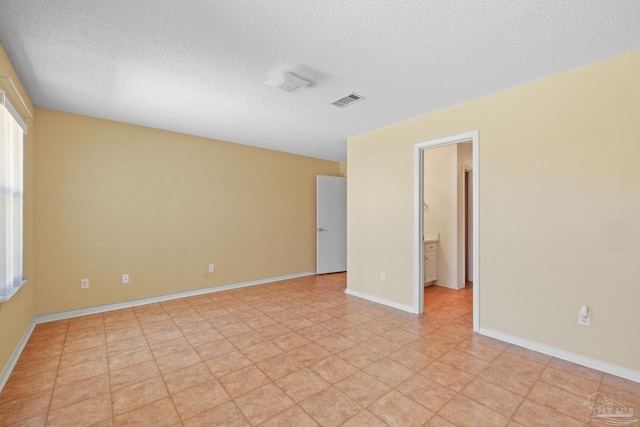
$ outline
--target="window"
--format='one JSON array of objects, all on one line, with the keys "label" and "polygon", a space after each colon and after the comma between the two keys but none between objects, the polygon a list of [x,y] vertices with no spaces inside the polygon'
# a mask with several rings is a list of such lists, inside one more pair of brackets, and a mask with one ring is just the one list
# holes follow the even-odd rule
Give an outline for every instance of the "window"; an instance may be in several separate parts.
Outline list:
[{"label": "window", "polygon": [[23,279],[23,136],[27,129],[26,125],[6,96],[4,92],[0,91],[0,303],[7,301],[27,281]]}]

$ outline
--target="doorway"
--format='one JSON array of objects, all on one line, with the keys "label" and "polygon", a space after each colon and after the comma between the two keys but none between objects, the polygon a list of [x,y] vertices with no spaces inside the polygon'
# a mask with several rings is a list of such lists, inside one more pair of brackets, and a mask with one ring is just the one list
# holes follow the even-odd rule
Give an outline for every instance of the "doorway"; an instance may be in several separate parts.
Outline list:
[{"label": "doorway", "polygon": [[316,274],[322,274],[346,271],[347,266],[346,249],[346,221],[347,213],[346,202],[347,190],[345,177],[327,176],[318,175],[316,180],[317,186],[316,202],[317,206],[316,219],[317,223],[316,232]]},{"label": "doorway", "polygon": [[473,162],[471,179],[472,183],[472,195],[471,247],[472,257],[473,307],[473,330],[477,332],[479,328],[479,296],[480,286],[479,273],[480,267],[478,262],[479,256],[479,212],[478,208],[479,202],[479,179],[480,175],[478,151],[479,140],[477,131],[471,132],[419,143],[414,145],[414,312],[419,313],[424,313],[424,285],[423,281],[424,267],[424,245],[423,241],[424,231],[424,190],[423,173],[424,169],[423,156],[425,149],[432,148],[454,144],[467,143],[471,142]]}]

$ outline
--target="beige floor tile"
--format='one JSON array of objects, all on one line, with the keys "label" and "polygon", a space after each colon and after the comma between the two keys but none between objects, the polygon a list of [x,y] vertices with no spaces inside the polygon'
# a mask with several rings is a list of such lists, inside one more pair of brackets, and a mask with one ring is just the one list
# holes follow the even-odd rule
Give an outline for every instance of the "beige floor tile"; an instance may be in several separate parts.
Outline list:
[{"label": "beige floor tile", "polygon": [[264,341],[242,349],[242,351],[252,362],[256,363],[260,361],[277,355],[283,353],[282,349],[271,341]]},{"label": "beige floor tile", "polygon": [[114,355],[114,354],[123,352],[142,347],[148,347],[148,343],[144,335],[136,336],[115,341],[108,341],[106,346],[107,350],[107,355],[110,356]]},{"label": "beige floor tile", "polygon": [[231,336],[243,333],[252,331],[252,328],[245,323],[241,321],[236,322],[227,324],[220,326],[214,323],[214,327],[224,336],[228,338]]},{"label": "beige floor tile", "polygon": [[348,339],[337,333],[334,333],[325,337],[315,341],[316,344],[328,351],[332,353],[338,353],[350,347],[353,347],[356,343]]},{"label": "beige floor tile", "polygon": [[428,419],[432,417],[433,413],[421,405],[397,391],[393,390],[374,403],[368,408],[370,412],[386,423],[391,426],[422,426]]},{"label": "beige floor tile", "polygon": [[6,401],[5,403],[0,403],[0,425],[11,425],[25,419],[33,417],[47,412],[50,404],[52,394],[52,390],[48,390],[38,393],[32,394],[20,399]]},{"label": "beige floor tile", "polygon": [[510,370],[490,363],[478,376],[480,378],[495,385],[499,386],[522,396],[526,396],[536,381],[533,377],[522,375]]},{"label": "beige floor tile", "polygon": [[126,328],[118,328],[111,331],[106,331],[106,339],[107,345],[121,340],[128,339],[136,337],[144,337],[144,335],[141,326],[137,325]]},{"label": "beige floor tile", "polygon": [[331,355],[329,351],[312,342],[289,351],[288,354],[289,354],[301,363],[306,366],[308,366],[314,363]]},{"label": "beige floor tile", "polygon": [[44,359],[25,362],[19,360],[17,363],[11,374],[12,379],[16,380],[20,379],[21,380],[33,376],[42,374],[46,372],[57,370],[61,359],[61,354]]},{"label": "beige floor tile", "polygon": [[419,372],[421,374],[434,381],[454,391],[458,392],[464,388],[474,377],[468,373],[452,366],[438,361],[437,360]]},{"label": "beige floor tile", "polygon": [[379,336],[375,336],[375,337],[360,343],[360,345],[370,350],[383,356],[386,356],[396,351],[403,346],[390,340]]},{"label": "beige floor tile", "polygon": [[434,415],[436,416],[431,417],[424,425],[423,427],[456,427],[456,425],[443,418],[438,415]]},{"label": "beige floor tile", "polygon": [[407,396],[433,412],[438,411],[457,393],[440,384],[419,374],[416,374],[399,385],[396,389]]},{"label": "beige floor tile", "polygon": [[344,427],[361,427],[365,426],[370,427],[384,427],[389,426],[367,410],[363,410],[350,419],[341,426]]},{"label": "beige floor tile", "polygon": [[276,383],[281,389],[295,401],[299,402],[312,395],[313,395],[330,386],[331,385],[308,368],[303,368],[277,380]]},{"label": "beige floor tile", "polygon": [[37,375],[32,376],[22,379],[11,376],[9,380],[5,385],[0,394],[0,405],[9,401],[21,399],[30,396],[40,393],[53,390],[55,384],[57,371],[53,370]]},{"label": "beige floor tile", "polygon": [[134,384],[130,386],[124,387],[111,393],[114,415],[118,415],[132,410],[168,396],[163,380],[159,377],[157,377]]},{"label": "beige floor tile", "polygon": [[521,347],[514,345],[510,345],[503,351],[506,353],[512,354],[535,362],[543,365],[547,365],[551,360],[552,356],[547,355]]},{"label": "beige floor tile", "polygon": [[632,381],[615,376],[608,374],[604,374],[602,381],[603,385],[609,386],[625,392],[640,396],[640,383]]},{"label": "beige floor tile", "polygon": [[501,415],[472,400],[458,394],[451,399],[437,414],[460,427],[484,427],[505,426],[509,420]]},{"label": "beige floor tile", "polygon": [[213,374],[204,362],[200,362],[193,365],[165,374],[163,377],[169,393],[173,394],[206,382],[215,378]]},{"label": "beige floor tile", "polygon": [[329,427],[338,426],[354,416],[364,408],[334,387],[329,387],[310,397],[301,402],[300,406],[317,421],[320,425]]},{"label": "beige floor tile", "polygon": [[339,331],[339,334],[348,339],[356,343],[360,343],[368,340],[374,337],[375,335],[374,333],[360,326],[356,326],[351,328]]},{"label": "beige floor tile", "polygon": [[287,334],[292,332],[292,330],[285,326],[280,323],[274,323],[274,324],[263,327],[256,330],[267,339],[272,339],[279,336]]},{"label": "beige floor tile", "polygon": [[74,341],[81,339],[88,338],[86,337],[104,336],[105,332],[104,326],[101,324],[97,326],[89,326],[81,328],[72,328],[72,326],[69,326],[66,337],[65,341],[65,345]]},{"label": "beige floor tile", "polygon": [[389,331],[388,331],[381,335],[383,337],[389,339],[394,342],[401,345],[401,346],[405,346],[412,342],[413,342],[421,338],[419,334],[403,330],[398,328],[395,328]]},{"label": "beige floor tile", "polygon": [[292,332],[275,338],[271,341],[285,351],[288,351],[299,347],[306,344],[310,343],[310,340],[299,334],[295,332]]},{"label": "beige floor tile", "polygon": [[473,331],[466,327],[461,326],[455,323],[447,324],[441,327],[440,330],[447,333],[461,337],[465,338],[469,338],[473,335]]},{"label": "beige floor tile", "polygon": [[616,402],[622,405],[627,408],[633,408],[636,415],[639,407],[640,409],[640,395],[639,395],[618,389],[605,384],[602,384],[599,389],[599,392],[603,394],[607,398]]},{"label": "beige floor tile", "polygon": [[56,384],[56,387],[60,385],[72,383],[100,375],[108,373],[107,359],[105,357],[97,359],[58,369]]},{"label": "beige floor tile", "polygon": [[114,427],[132,427],[145,426],[164,427],[177,426],[180,422],[180,418],[170,398],[164,398],[119,415],[114,417]]},{"label": "beige floor tile", "polygon": [[104,394],[108,394],[110,391],[109,375],[103,374],[98,376],[72,383],[56,386],[54,390],[49,410],[53,411],[72,404]]},{"label": "beige floor tile", "polygon": [[508,418],[510,418],[517,409],[524,398],[518,394],[514,393],[478,378],[474,378],[461,392],[461,394]]},{"label": "beige floor tile", "polygon": [[575,427],[586,427],[588,423],[572,418],[553,409],[527,399],[525,399],[516,412],[513,417],[514,421],[528,427],[547,427],[552,426]]},{"label": "beige floor tile", "polygon": [[185,427],[209,427],[214,426],[237,427],[249,427],[251,425],[247,419],[232,401],[226,403],[204,412],[194,417],[188,419],[183,422]]},{"label": "beige floor tile", "polygon": [[342,359],[334,355],[332,355],[315,363],[310,366],[313,371],[328,382],[333,384],[352,374],[358,370],[358,368]]},{"label": "beige floor tile", "polygon": [[93,361],[101,359],[106,360],[107,354],[106,345],[99,345],[99,346],[63,353],[60,362],[60,368],[64,369],[77,364]]},{"label": "beige floor tile", "polygon": [[492,363],[515,372],[519,374],[531,377],[537,379],[544,369],[546,367],[541,364],[505,351],[495,358]]},{"label": "beige floor tile", "polygon": [[235,399],[235,403],[252,425],[257,425],[271,418],[296,404],[292,400],[272,382]]},{"label": "beige floor tile", "polygon": [[437,359],[441,362],[446,363],[471,374],[472,375],[476,375],[482,371],[487,366],[489,362],[475,357],[463,352],[454,349]]},{"label": "beige floor tile", "polygon": [[359,345],[354,346],[335,354],[339,357],[343,359],[353,365],[361,369],[362,369],[376,361],[382,358],[382,356]]},{"label": "beige floor tile", "polygon": [[112,391],[124,387],[156,377],[160,377],[160,372],[154,359],[142,363],[117,370],[113,370],[109,371],[110,385]]},{"label": "beige floor tile", "polygon": [[316,341],[329,335],[333,334],[333,332],[319,325],[314,325],[309,327],[297,330],[297,333],[303,336],[311,341]]},{"label": "beige floor tile", "polygon": [[261,424],[260,427],[313,427],[320,425],[312,419],[307,413],[298,406],[295,406],[290,408]]},{"label": "beige floor tile", "polygon": [[363,371],[385,383],[393,387],[395,387],[412,376],[413,376],[415,372],[403,366],[398,363],[386,358],[382,358],[364,368]]},{"label": "beige floor tile", "polygon": [[597,382],[601,382],[603,378],[603,373],[599,371],[579,365],[574,363],[559,359],[554,358],[549,362],[548,367],[553,368],[578,376],[585,378],[589,380]]},{"label": "beige floor tile", "polygon": [[417,372],[424,368],[435,360],[431,358],[422,353],[416,351],[405,347],[403,347],[386,357],[394,361],[412,370],[412,371]]},{"label": "beige floor tile", "polygon": [[363,407],[367,407],[386,394],[391,391],[391,387],[377,379],[366,373],[361,371],[347,377],[335,384],[336,388],[344,393]]},{"label": "beige floor tile", "polygon": [[47,425],[52,427],[57,426],[88,426],[97,422],[112,418],[112,412],[110,394],[104,394],[99,396],[64,407],[49,413],[47,421]]},{"label": "beige floor tile", "polygon": [[180,337],[164,341],[154,342],[149,344],[152,353],[155,358],[161,357],[177,352],[191,349],[192,347],[189,341],[184,336],[180,336]]},{"label": "beige floor tile", "polygon": [[185,420],[231,400],[229,396],[225,391],[218,381],[213,378],[196,386],[171,395],[171,397],[182,420]]},{"label": "beige floor tile", "polygon": [[304,367],[304,366],[293,357],[286,353],[282,353],[275,356],[262,360],[256,364],[271,380],[276,380],[283,377]]},{"label": "beige floor tile", "polygon": [[496,358],[503,350],[492,347],[488,345],[477,342],[472,339],[468,339],[459,344],[456,348],[458,350],[466,353],[483,360],[490,362]]},{"label": "beige floor tile", "polygon": [[195,332],[182,332],[185,337],[193,347],[197,347],[217,341],[222,339],[225,337],[218,330],[211,326],[206,329]]},{"label": "beige floor tile", "polygon": [[197,353],[198,353],[202,360],[206,360],[236,351],[238,350],[233,344],[226,339],[221,339],[213,342],[194,347]]},{"label": "beige floor tile", "polygon": [[148,345],[124,351],[118,353],[110,354],[108,358],[108,366],[109,370],[116,370],[139,364],[153,359],[153,355]]},{"label": "beige floor tile", "polygon": [[229,373],[243,368],[252,364],[251,360],[245,357],[241,352],[236,350],[232,352],[221,355],[205,361],[206,364],[214,375],[217,377],[223,376]]},{"label": "beige floor tile", "polygon": [[187,347],[182,350],[160,357],[156,357],[155,359],[161,372],[164,374],[202,362],[202,360],[196,351],[192,347]]},{"label": "beige floor tile", "polygon": [[541,382],[537,382],[532,388],[530,392],[527,396],[528,399],[536,402],[579,420],[585,420],[591,413],[583,404],[586,399],[586,395],[577,395]]},{"label": "beige floor tile", "polygon": [[234,335],[228,337],[228,340],[236,347],[241,350],[244,348],[252,346],[265,340],[264,336],[257,332],[252,330],[250,331]]},{"label": "beige floor tile", "polygon": [[30,347],[28,342],[20,357],[18,362],[22,363],[34,362],[42,360],[56,357],[60,357],[63,353],[64,341],[60,341],[62,342],[55,343],[48,346],[40,347]]},{"label": "beige floor tile", "polygon": [[270,380],[260,369],[253,365],[251,365],[228,374],[219,378],[219,381],[231,398],[235,398],[270,382]]},{"label": "beige floor tile", "polygon": [[580,376],[575,375],[568,372],[547,366],[539,378],[539,381],[541,381],[569,392],[579,395],[587,395],[596,392],[600,386],[599,382],[589,380]]}]

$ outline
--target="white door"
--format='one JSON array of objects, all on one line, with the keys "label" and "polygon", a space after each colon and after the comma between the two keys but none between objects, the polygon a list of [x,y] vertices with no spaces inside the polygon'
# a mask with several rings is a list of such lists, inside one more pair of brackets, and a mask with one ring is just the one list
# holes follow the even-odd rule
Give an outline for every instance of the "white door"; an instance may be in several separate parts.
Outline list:
[{"label": "white door", "polygon": [[316,273],[320,274],[346,271],[346,216],[347,212],[346,205],[346,178],[330,176],[317,176],[317,260]]}]

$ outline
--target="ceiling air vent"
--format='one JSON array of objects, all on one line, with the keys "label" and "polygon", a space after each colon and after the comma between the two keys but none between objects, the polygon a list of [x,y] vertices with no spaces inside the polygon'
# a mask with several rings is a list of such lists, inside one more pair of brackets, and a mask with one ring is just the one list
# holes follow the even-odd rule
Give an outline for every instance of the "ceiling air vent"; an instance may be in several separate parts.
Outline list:
[{"label": "ceiling air vent", "polygon": [[354,93],[351,93],[351,94],[337,100],[330,104],[338,107],[343,108],[361,100],[365,98],[361,96]]}]

